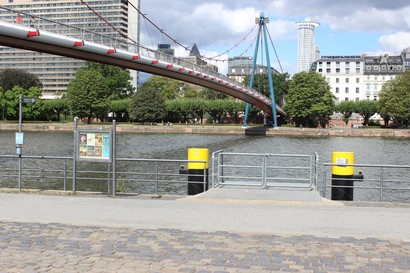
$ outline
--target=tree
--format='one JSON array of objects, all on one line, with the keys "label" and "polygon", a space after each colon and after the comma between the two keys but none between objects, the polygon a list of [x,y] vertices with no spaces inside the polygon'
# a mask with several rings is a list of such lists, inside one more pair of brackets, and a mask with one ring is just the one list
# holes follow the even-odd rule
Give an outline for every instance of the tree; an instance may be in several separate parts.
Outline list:
[{"label": "tree", "polygon": [[108,97],[111,95],[105,78],[98,70],[83,68],[76,72],[76,78],[70,82],[67,88],[66,98],[69,107],[74,116],[78,116],[80,118],[87,118],[87,124],[91,123],[92,118],[105,116],[108,112]]},{"label": "tree", "polygon": [[336,111],[340,112],[343,116],[346,126],[347,125],[351,116],[355,111],[356,110],[356,106],[354,102],[352,101],[343,101],[339,103],[336,108]]},{"label": "tree", "polygon": [[5,93],[6,91],[14,89],[13,88],[13,87],[18,86],[22,88],[27,90],[31,88],[32,87],[36,87],[40,89],[42,88],[42,84],[39,79],[38,76],[35,75],[22,70],[16,69],[6,69],[1,72],[0,73],[0,85],[3,89]]},{"label": "tree", "polygon": [[329,86],[324,77],[317,73],[312,71],[308,72],[301,72],[294,75],[289,84],[289,93],[285,97],[286,103],[283,110],[287,113],[289,119],[295,122],[296,126],[303,125],[307,127],[311,126],[315,127],[319,124],[326,126],[335,108],[335,101]]},{"label": "tree", "polygon": [[110,100],[120,100],[128,97],[133,93],[134,89],[131,84],[132,77],[131,76],[129,70],[122,68],[114,66],[109,65],[90,62],[86,62],[85,69],[94,70],[99,71],[102,76],[106,79],[107,86],[111,93],[110,96]]},{"label": "tree", "polygon": [[131,99],[129,98],[125,98],[127,99],[117,100],[111,101],[109,107],[109,111],[113,113],[113,118],[114,116],[117,121],[125,121],[129,120],[129,111],[131,104]]},{"label": "tree", "polygon": [[216,123],[221,123],[222,119],[223,116],[226,111],[224,100],[225,99],[217,99],[215,100],[208,100],[206,101],[207,105],[206,107],[208,112],[213,119],[213,122]]},{"label": "tree", "polygon": [[64,99],[54,99],[50,100],[44,100],[44,107],[43,118],[47,120],[60,120],[61,113],[62,114],[64,114],[64,120],[68,119],[67,118],[67,114],[68,108],[67,101]]},{"label": "tree", "polygon": [[223,103],[225,103],[225,107],[227,112],[231,118],[232,119],[232,123],[238,123],[238,118],[240,114],[244,112],[245,107],[245,103],[242,101],[238,101],[234,99],[228,99]]},{"label": "tree", "polygon": [[406,71],[406,72],[389,81],[384,84],[380,93],[379,94],[379,105],[378,109],[380,114],[383,116],[390,116],[399,122],[403,125],[408,125],[410,118],[410,71]]},{"label": "tree", "polygon": [[166,100],[178,99],[177,98],[181,97],[180,93],[181,91],[180,86],[181,88],[181,83],[177,80],[172,79],[160,76],[153,76],[148,79],[147,80],[143,85],[145,88],[149,88],[154,89],[160,91],[161,95]]},{"label": "tree", "polygon": [[165,102],[163,97],[160,91],[149,85],[144,84],[131,98],[131,105],[129,111],[130,117],[135,120],[143,123],[146,122],[156,122],[162,119],[165,115]]},{"label": "tree", "polygon": [[378,103],[377,101],[371,100],[362,100],[355,103],[355,112],[359,114],[363,117],[364,121],[364,125],[366,126],[369,124],[369,120],[373,115],[377,113]]},{"label": "tree", "polygon": [[4,93],[4,105],[5,117],[8,119],[15,119],[15,120],[19,119],[19,99],[21,94],[24,97],[29,97],[36,98],[36,104],[23,104],[22,113],[25,119],[30,119],[34,120],[42,114],[44,110],[44,102],[38,99],[41,94],[41,90],[36,87],[32,87],[28,89],[23,88],[18,86],[16,86]]},{"label": "tree", "polygon": [[[280,74],[272,73],[272,78],[275,100],[278,105],[283,105],[283,97],[287,94],[289,86],[288,82],[290,75],[287,73]],[[254,80],[253,87],[261,93],[268,97],[270,97],[269,83],[268,74],[255,74]],[[250,76],[246,76],[244,81],[247,86],[250,82]]]}]

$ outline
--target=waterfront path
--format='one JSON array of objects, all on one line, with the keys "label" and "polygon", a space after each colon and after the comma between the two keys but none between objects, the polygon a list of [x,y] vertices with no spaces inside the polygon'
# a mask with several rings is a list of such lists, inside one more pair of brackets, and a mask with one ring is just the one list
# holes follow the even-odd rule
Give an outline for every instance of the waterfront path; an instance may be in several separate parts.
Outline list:
[{"label": "waterfront path", "polygon": [[34,194],[0,193],[0,272],[410,272],[410,206],[391,204],[345,203],[327,201],[323,202],[292,202],[288,201],[213,199],[189,197],[181,198],[156,198],[132,196],[111,197],[97,196],[63,196]]}]

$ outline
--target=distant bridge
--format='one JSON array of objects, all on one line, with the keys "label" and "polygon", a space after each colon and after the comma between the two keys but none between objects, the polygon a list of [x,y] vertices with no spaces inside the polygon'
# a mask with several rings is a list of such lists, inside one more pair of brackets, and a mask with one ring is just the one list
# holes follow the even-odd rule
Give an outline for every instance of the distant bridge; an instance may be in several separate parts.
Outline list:
[{"label": "distant bridge", "polygon": [[[0,19],[0,45],[17,48],[41,52],[112,65],[153,74],[175,79],[194,84],[220,92],[247,102],[257,107],[268,115],[272,116],[272,103],[271,99],[252,89],[222,74],[216,72],[209,69],[154,50],[128,43],[124,40],[114,39],[94,32],[86,37],[93,37],[91,41],[85,40],[78,38],[79,34],[79,30],[74,27],[58,23],[60,27],[75,29],[74,33],[78,35],[77,37],[73,37],[43,30],[33,26],[32,27],[8,22]],[[284,117],[285,114],[282,109],[276,105],[277,112]],[[110,43],[110,46],[104,45],[100,42]]]}]

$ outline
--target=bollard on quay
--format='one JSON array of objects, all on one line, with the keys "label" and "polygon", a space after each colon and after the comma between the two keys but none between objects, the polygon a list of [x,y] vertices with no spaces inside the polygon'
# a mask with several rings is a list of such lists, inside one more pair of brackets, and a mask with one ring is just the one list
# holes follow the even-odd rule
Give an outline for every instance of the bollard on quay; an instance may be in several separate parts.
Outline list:
[{"label": "bollard on quay", "polygon": [[188,161],[194,160],[201,161],[206,161],[206,163],[196,162],[188,162],[187,172],[188,174],[188,181],[191,181],[195,183],[188,183],[188,195],[195,195],[204,192],[204,174],[205,176],[205,191],[208,190],[208,168],[209,150],[206,148],[188,148]]}]

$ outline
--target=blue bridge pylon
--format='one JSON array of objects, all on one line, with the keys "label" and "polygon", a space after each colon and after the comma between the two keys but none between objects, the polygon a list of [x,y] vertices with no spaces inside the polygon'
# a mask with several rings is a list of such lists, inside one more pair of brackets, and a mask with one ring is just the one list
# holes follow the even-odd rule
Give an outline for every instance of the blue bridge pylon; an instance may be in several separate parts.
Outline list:
[{"label": "blue bridge pylon", "polygon": [[[263,12],[260,13],[260,17],[255,19],[255,21],[259,26],[258,35],[257,39],[254,53],[252,69],[251,74],[249,85],[250,88],[253,88],[254,79],[256,68],[256,60],[257,60],[260,41],[263,38],[265,42],[265,51],[267,62],[267,69],[268,75],[270,96],[272,108],[272,119],[273,119],[272,123],[274,128],[277,128],[277,120],[276,107],[273,82],[270,61],[269,50],[267,40],[268,42],[267,35],[267,28],[266,24],[269,23],[269,19]],[[250,105],[249,103],[246,103],[244,124],[243,127],[247,127],[248,117]]]}]

